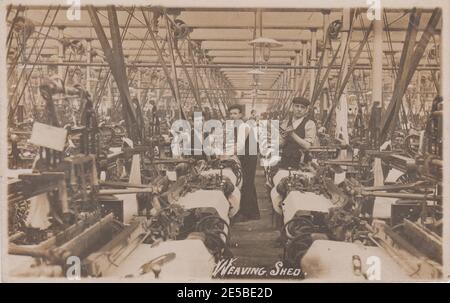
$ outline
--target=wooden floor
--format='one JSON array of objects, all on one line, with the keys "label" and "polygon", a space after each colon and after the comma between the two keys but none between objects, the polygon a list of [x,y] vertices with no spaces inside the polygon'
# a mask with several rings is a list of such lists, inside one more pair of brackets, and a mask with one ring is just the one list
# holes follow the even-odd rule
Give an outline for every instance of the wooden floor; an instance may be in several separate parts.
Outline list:
[{"label": "wooden floor", "polygon": [[[256,173],[255,183],[257,192],[258,203],[260,211],[261,219],[238,223],[234,223],[231,227],[231,241],[230,245],[233,255],[237,259],[234,263],[235,266],[246,267],[265,267],[269,271],[274,267],[275,263],[282,260],[283,248],[277,241],[280,235],[279,231],[275,226],[275,222],[272,222],[272,206],[271,201],[265,186],[265,179],[263,169],[258,169]],[[251,278],[258,278],[256,275]],[[244,277],[235,277],[238,278],[246,278]]]}]

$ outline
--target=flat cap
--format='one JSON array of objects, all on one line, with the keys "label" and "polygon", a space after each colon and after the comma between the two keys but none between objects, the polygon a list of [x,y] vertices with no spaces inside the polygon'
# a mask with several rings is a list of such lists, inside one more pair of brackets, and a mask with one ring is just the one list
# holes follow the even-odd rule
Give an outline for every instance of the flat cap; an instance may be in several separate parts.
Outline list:
[{"label": "flat cap", "polygon": [[292,103],[295,104],[302,104],[306,106],[309,106],[310,105],[310,101],[307,99],[303,97],[299,96],[297,97],[295,97],[292,99]]}]

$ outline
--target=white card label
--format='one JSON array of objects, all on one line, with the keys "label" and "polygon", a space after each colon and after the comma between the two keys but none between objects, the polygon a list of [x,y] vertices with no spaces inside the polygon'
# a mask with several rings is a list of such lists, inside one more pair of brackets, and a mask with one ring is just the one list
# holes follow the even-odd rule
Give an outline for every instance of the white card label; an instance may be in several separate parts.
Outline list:
[{"label": "white card label", "polygon": [[37,122],[33,123],[32,135],[31,133],[30,143],[40,146],[52,149],[59,151],[63,151],[65,146],[67,135],[67,129],[56,127],[49,125]]},{"label": "white card label", "polygon": [[169,180],[171,181],[175,181],[177,180],[177,176],[175,171],[166,171],[166,174]]}]

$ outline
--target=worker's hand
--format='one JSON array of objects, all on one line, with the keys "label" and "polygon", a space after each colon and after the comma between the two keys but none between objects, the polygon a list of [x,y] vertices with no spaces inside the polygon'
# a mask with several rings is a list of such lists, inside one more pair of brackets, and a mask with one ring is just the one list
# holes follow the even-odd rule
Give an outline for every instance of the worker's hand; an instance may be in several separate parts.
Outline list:
[{"label": "worker's hand", "polygon": [[284,134],[280,136],[279,142],[280,146],[284,146],[288,141],[288,139],[290,135],[293,132],[289,132],[289,133]]},{"label": "worker's hand", "polygon": [[294,131],[294,129],[291,125],[290,127],[288,127],[283,131],[283,135],[282,136],[286,138],[287,137]]},{"label": "worker's hand", "polygon": [[286,143],[287,139],[291,134],[294,130],[292,127],[289,127],[285,129],[280,131],[280,140],[279,142],[282,147],[285,143]]}]

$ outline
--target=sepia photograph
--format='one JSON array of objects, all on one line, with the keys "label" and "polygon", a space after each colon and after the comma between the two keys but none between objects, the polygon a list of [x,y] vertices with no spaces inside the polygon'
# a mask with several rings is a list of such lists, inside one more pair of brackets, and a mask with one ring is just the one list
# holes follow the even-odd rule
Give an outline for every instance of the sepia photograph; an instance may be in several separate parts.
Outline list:
[{"label": "sepia photograph", "polygon": [[[288,282],[439,282],[448,280],[449,242],[448,188],[445,182],[445,126],[444,101],[449,95],[449,16],[448,1],[385,1],[377,0],[331,1],[140,1],[2,1],[1,8],[1,115],[0,158],[2,233],[1,278],[3,282]],[[209,291],[196,293],[188,287],[181,289],[178,297],[214,297]],[[261,288],[247,296],[271,296],[273,290]]]}]

